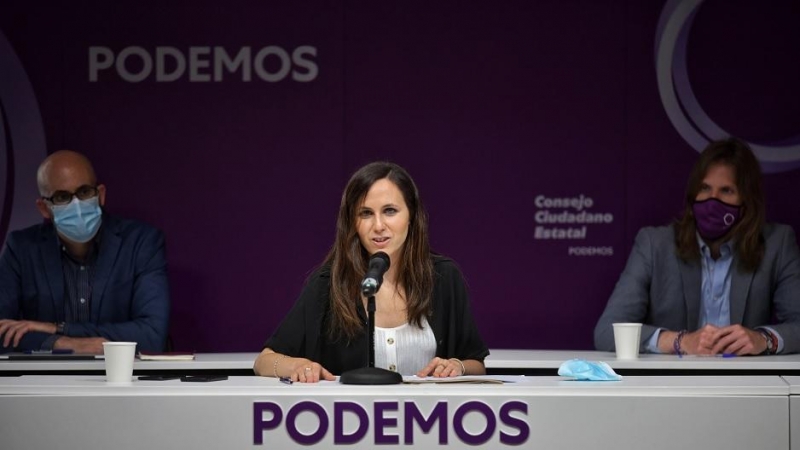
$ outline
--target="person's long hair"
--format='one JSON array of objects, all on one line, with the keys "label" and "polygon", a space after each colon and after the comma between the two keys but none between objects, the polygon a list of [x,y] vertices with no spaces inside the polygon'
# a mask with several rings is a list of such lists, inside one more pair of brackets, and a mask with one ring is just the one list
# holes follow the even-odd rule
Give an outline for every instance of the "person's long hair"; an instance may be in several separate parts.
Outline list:
[{"label": "person's long hair", "polygon": [[761,234],[765,221],[765,208],[760,165],[752,151],[746,143],[735,138],[711,142],[704,150],[692,170],[687,186],[683,215],[676,223],[676,246],[679,257],[685,261],[700,260],[700,251],[696,235],[696,224],[692,206],[700,190],[705,177],[711,167],[718,164],[724,164],[733,168],[736,186],[740,197],[742,208],[741,219],[724,238],[733,239],[736,252],[739,258],[741,268],[749,272],[755,271],[763,259],[764,251],[764,243]]},{"label": "person's long hair", "polygon": [[428,237],[427,215],[420,200],[417,188],[410,176],[401,166],[387,162],[373,162],[356,171],[350,179],[342,196],[338,215],[335,241],[324,263],[330,266],[331,276],[330,301],[331,307],[330,338],[344,337],[350,340],[365,330],[356,309],[362,307],[359,285],[367,270],[369,255],[360,242],[356,226],[358,210],[362,205],[369,190],[377,180],[387,179],[396,185],[401,192],[409,212],[409,226],[407,236],[400,253],[399,261],[391,261],[392,265],[397,267],[397,285],[405,288],[408,322],[421,327],[422,317],[430,315],[434,273]]}]

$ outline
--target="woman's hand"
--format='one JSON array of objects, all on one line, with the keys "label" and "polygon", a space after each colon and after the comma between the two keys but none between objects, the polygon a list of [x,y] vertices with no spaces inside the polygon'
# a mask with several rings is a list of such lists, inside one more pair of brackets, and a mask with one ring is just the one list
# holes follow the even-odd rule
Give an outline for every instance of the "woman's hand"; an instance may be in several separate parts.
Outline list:
[{"label": "woman's hand", "polygon": [[463,371],[464,368],[463,363],[456,359],[446,359],[435,357],[431,361],[427,366],[419,371],[416,375],[419,377],[425,377],[429,376],[442,378],[451,377],[456,377],[464,374]]},{"label": "woman's hand", "polygon": [[293,364],[290,376],[289,377],[293,382],[310,383],[316,383],[323,379],[329,381],[335,381],[335,376],[322,366],[317,363],[304,358],[292,358],[291,364]]},{"label": "woman's hand", "polygon": [[283,354],[274,352],[271,348],[265,348],[259,355],[254,364],[254,371],[257,375],[262,376],[283,377],[291,379],[293,382],[314,383],[318,382],[322,379],[330,381],[334,381],[336,377],[319,364],[308,359],[304,358],[296,358]]}]

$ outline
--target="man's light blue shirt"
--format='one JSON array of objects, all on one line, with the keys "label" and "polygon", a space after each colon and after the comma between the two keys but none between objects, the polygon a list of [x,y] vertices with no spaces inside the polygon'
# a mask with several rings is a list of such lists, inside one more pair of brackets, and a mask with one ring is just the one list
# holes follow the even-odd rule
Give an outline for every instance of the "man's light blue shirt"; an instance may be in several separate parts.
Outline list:
[{"label": "man's light blue shirt", "polygon": [[720,247],[720,256],[716,260],[712,257],[710,248],[700,241],[702,273],[701,284],[701,296],[700,327],[709,324],[718,327],[724,327],[730,325],[730,303],[731,267],[733,260],[732,244],[729,240]]}]

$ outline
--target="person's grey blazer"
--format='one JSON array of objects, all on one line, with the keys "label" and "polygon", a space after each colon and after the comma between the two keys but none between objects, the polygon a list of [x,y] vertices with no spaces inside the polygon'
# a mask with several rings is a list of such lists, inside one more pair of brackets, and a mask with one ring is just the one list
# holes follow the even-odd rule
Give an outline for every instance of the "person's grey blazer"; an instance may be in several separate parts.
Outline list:
[{"label": "person's grey blazer", "polygon": [[[643,228],[638,234],[625,268],[594,330],[594,343],[597,350],[614,351],[613,324],[619,322],[643,322],[641,337],[642,350],[657,328],[694,331],[699,328],[701,296],[701,261],[684,262],[676,254],[673,226]],[[731,267],[732,273],[730,299],[731,323],[751,328],[768,325],[782,336],[784,343],[782,353],[795,353],[800,351],[800,255],[794,232],[789,225],[768,224],[762,234],[765,240],[765,253],[763,261],[755,273],[740,271],[736,254]],[[771,322],[773,315],[777,323]]]}]

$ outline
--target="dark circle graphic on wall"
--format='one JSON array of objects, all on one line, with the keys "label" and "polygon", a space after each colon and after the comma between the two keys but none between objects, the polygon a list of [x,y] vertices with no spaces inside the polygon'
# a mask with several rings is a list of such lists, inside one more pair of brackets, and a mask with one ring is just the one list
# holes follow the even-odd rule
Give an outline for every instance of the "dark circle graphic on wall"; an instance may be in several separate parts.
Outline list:
[{"label": "dark circle graphic on wall", "polygon": [[[672,124],[685,141],[698,152],[703,150],[710,141],[730,136],[735,134],[723,129],[708,116],[699,103],[692,89],[687,71],[686,56],[689,32],[697,12],[704,0],[669,0],[662,11],[657,28],[654,53],[659,94],[665,110]],[[783,172],[800,167],[800,134],[784,141],[779,145],[770,145],[748,142],[760,162],[765,172]]]},{"label": "dark circle graphic on wall", "polygon": [[0,176],[4,178],[0,182],[0,244],[4,243],[8,231],[29,226],[41,220],[33,204],[38,195],[34,181],[37,166],[46,155],[46,146],[43,125],[36,98],[32,86],[20,61],[4,34],[0,31]]},{"label": "dark circle graphic on wall", "polygon": [[14,173],[13,168],[14,164],[13,159],[13,145],[9,128],[6,111],[1,98],[0,99],[0,157],[2,159],[0,175],[5,182],[2,185],[3,193],[2,198],[2,205],[0,219],[0,234],[4,237],[8,231],[8,227],[11,215],[11,207],[13,204],[13,195]]}]

